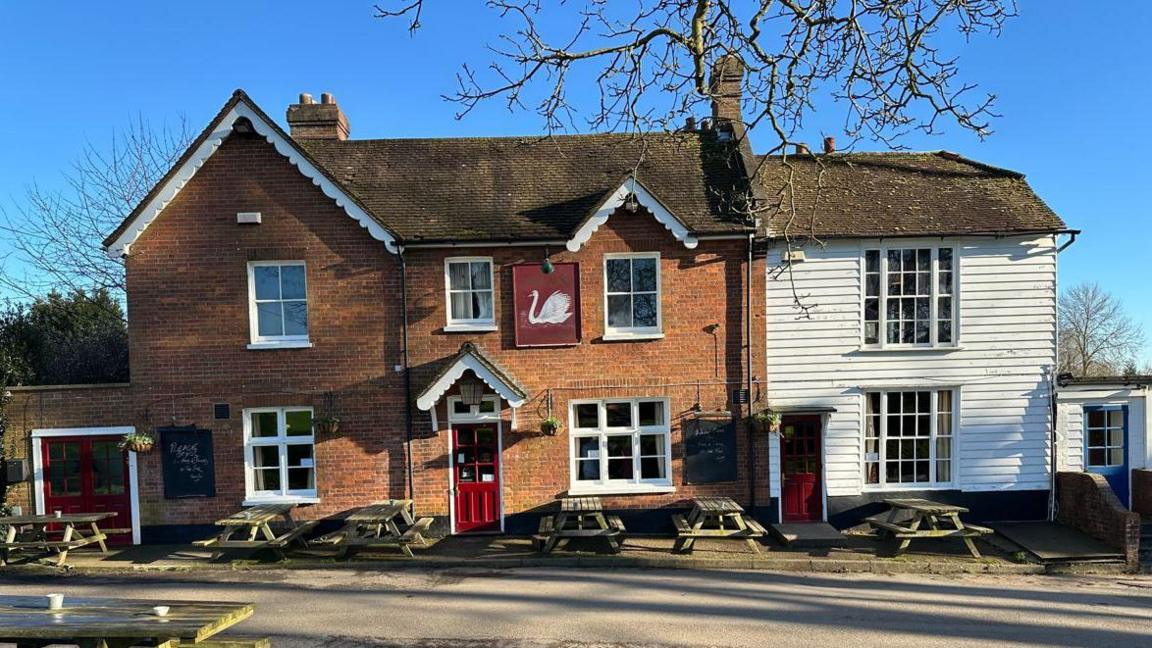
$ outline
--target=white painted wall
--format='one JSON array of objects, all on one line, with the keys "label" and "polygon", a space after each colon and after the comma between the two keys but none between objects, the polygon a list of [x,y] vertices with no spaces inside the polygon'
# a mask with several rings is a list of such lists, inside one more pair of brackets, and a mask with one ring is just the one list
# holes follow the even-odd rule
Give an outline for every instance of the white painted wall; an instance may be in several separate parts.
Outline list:
[{"label": "white painted wall", "polygon": [[[1055,362],[1056,320],[1056,257],[1054,236],[1039,237],[930,239],[888,239],[883,243],[895,247],[955,247],[959,266],[959,349],[950,351],[862,351],[863,250],[882,246],[879,240],[828,241],[825,246],[806,245],[806,261],[793,264],[791,275],[780,266],[781,245],[769,250],[767,293],[767,371],[769,403],[773,406],[832,406],[838,411],[828,416],[825,434],[826,489],[830,496],[857,495],[863,491],[863,391],[878,387],[959,388],[960,416],[954,456],[959,458],[952,487],[967,491],[1048,489],[1050,475],[1051,379]],[[772,495],[780,495],[778,444],[773,443],[769,464]],[[806,303],[816,305],[808,320],[794,307],[793,284]]]},{"label": "white painted wall", "polygon": [[1083,410],[1084,406],[1123,405],[1128,406],[1128,461],[1130,469],[1152,467],[1152,412],[1149,408],[1149,400],[1152,396],[1152,388],[1098,385],[1073,385],[1059,388],[1058,397],[1058,464],[1061,470],[1084,470],[1084,419]]}]

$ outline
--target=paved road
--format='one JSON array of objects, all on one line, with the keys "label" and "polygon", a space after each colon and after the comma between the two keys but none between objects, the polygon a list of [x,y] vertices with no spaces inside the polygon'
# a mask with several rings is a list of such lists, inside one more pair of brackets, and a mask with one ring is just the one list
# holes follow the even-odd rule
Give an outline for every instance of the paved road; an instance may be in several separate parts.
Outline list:
[{"label": "paved road", "polygon": [[74,594],[176,599],[256,601],[258,613],[236,630],[275,636],[276,648],[363,648],[405,646],[428,648],[497,646],[505,648],[630,648],[660,646],[870,646],[899,647],[1028,645],[1108,647],[1152,646],[1152,579],[1145,577],[911,577],[815,575],[701,571],[525,569],[521,570],[377,571],[292,571],[215,573],[210,575],[154,574],[122,577],[22,576],[0,580],[0,593],[42,593],[52,590]]}]

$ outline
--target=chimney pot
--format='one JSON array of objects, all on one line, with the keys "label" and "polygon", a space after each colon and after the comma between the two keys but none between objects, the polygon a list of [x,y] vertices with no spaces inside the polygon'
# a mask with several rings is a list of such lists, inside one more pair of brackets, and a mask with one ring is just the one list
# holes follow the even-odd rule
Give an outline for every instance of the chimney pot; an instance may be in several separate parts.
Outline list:
[{"label": "chimney pot", "polygon": [[836,149],[834,137],[829,136],[824,138],[823,143],[823,152],[826,154],[830,154],[834,153]]},{"label": "chimney pot", "polygon": [[808,146],[799,142],[794,145],[794,155],[810,155],[810,150]]},{"label": "chimney pot", "polygon": [[695,131],[697,125],[695,116],[688,116],[685,121],[685,131]]},{"label": "chimney pot", "polygon": [[321,94],[321,102],[317,104],[309,93],[300,93],[300,103],[291,105],[287,108],[287,118],[292,138],[299,140],[346,140],[350,132],[348,121],[330,92]]}]

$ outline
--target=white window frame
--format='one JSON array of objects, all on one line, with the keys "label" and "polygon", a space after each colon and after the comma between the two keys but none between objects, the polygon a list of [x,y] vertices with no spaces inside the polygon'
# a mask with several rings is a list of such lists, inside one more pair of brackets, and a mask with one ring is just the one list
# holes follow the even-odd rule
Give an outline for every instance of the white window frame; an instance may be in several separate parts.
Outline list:
[{"label": "white window frame", "polygon": [[[865,491],[949,490],[958,488],[960,483],[960,464],[959,443],[961,390],[959,386],[936,386],[915,385],[891,387],[865,388],[861,389],[860,469],[861,483]],[[886,445],[888,406],[887,395],[893,392],[930,392],[930,433],[929,442],[930,480],[926,482],[902,482],[888,483],[886,477],[887,450]],[[939,421],[938,398],[940,391],[952,391],[951,434],[950,481],[937,481],[937,442],[938,434]],[[881,410],[879,414],[881,427],[878,431],[878,472],[879,483],[869,484],[867,480],[867,456],[868,394],[880,393]]]},{"label": "white window frame", "polygon": [[[570,439],[569,457],[570,479],[570,495],[595,494],[666,493],[675,491],[672,479],[671,416],[670,399],[660,397],[637,397],[633,398],[617,398],[572,400],[568,403]],[[632,440],[633,480],[616,480],[608,479],[607,437],[630,435]],[[641,463],[640,437],[648,434],[664,434],[664,479],[644,479],[640,477]],[[578,464],[577,457],[578,441],[585,438],[598,438],[600,480],[577,480]],[[606,418],[606,405],[612,403],[630,403],[633,426],[625,428],[608,428]],[[664,420],[662,424],[643,426],[639,425],[639,402],[661,402],[663,406]],[[576,424],[576,406],[594,404],[598,406],[598,428],[579,428]]]},{"label": "white window frame", "polygon": [[[305,436],[287,436],[286,413],[290,411],[307,411],[314,420],[314,408],[305,406],[280,406],[243,409],[243,433],[245,468],[245,487],[246,497],[244,505],[275,502],[292,503],[319,503],[318,488],[290,490],[288,484],[287,446],[311,444],[313,449],[313,476],[314,485],[319,485],[319,468],[316,453],[315,433]],[[281,488],[279,492],[255,490],[254,469],[255,471],[254,448],[260,446],[274,446],[279,448],[279,466],[281,473]],[[255,414],[277,412],[277,437],[253,437],[252,432],[252,416]]]},{"label": "white window frame", "polygon": [[470,405],[468,413],[457,413],[455,409],[457,404],[461,403],[462,399],[458,396],[452,396],[446,399],[447,407],[447,414],[449,422],[464,422],[469,423],[497,421],[501,419],[501,405],[499,396],[482,396],[482,403],[487,406],[488,411],[481,411],[482,405]]},{"label": "white window frame", "polygon": [[[496,331],[498,327],[496,322],[497,314],[495,275],[493,257],[478,256],[446,257],[444,263],[445,316],[446,320],[445,332],[479,332]],[[487,290],[491,293],[492,307],[492,317],[488,319],[460,318],[453,318],[451,296],[454,291],[451,287],[450,266],[455,263],[476,263],[483,262],[488,264],[490,288]],[[467,292],[483,292],[483,290],[469,289]]]},{"label": "white window frame", "polygon": [[[259,325],[257,303],[255,291],[255,269],[259,267],[271,267],[299,266],[304,268],[305,292],[304,304],[307,313],[309,304],[309,284],[306,261],[297,260],[284,260],[282,261],[251,261],[247,263],[248,286],[248,298],[250,329],[250,340],[249,349],[306,348],[311,347],[310,336],[312,325],[310,312],[308,323],[308,333],[301,335],[262,336],[259,332]],[[300,300],[275,300],[277,301],[298,301]]]},{"label": "white window frame", "polygon": [[[638,340],[663,338],[662,302],[663,298],[661,257],[659,252],[642,252],[640,253],[613,253],[605,254],[602,269],[602,279],[603,283],[602,296],[604,340]],[[609,297],[607,268],[610,260],[654,259],[656,270],[656,325],[651,327],[614,327],[609,325],[608,297]]]},{"label": "white window frame", "polygon": [[[901,245],[868,245],[863,248],[860,255],[860,346],[866,350],[893,350],[958,349],[960,345],[960,261],[959,246],[909,242]],[[930,339],[929,343],[887,343],[887,314],[886,301],[888,297],[888,252],[896,250],[919,249],[931,249],[931,288],[929,321]],[[950,249],[952,253],[952,282],[950,296],[952,300],[952,341],[942,343],[938,341],[938,300],[942,295],[939,291],[939,253],[940,249]],[[879,254],[880,293],[879,298],[878,342],[867,342],[866,333],[867,268],[867,253],[876,250]]]}]

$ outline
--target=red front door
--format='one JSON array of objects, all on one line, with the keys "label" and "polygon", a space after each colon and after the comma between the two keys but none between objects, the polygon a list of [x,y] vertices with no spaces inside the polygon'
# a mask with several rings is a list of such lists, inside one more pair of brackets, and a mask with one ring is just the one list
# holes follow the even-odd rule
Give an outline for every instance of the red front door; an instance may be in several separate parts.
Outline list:
[{"label": "red front door", "polygon": [[786,416],[782,422],[781,445],[782,489],[782,512],[784,521],[817,521],[822,519],[822,487],[821,416]]},{"label": "red front door", "polygon": [[486,424],[458,424],[453,426],[453,467],[455,483],[455,528],[457,533],[480,532],[499,532],[501,527],[500,512],[500,485],[498,428],[495,423]]},{"label": "red front door", "polygon": [[[131,503],[129,489],[127,452],[119,448],[120,437],[114,436],[45,437],[42,444],[44,476],[43,484],[46,515],[58,510],[67,513],[113,512],[117,515],[100,523],[101,530],[131,528]],[[132,542],[129,534],[115,534],[108,537],[108,544],[126,544]]]}]

